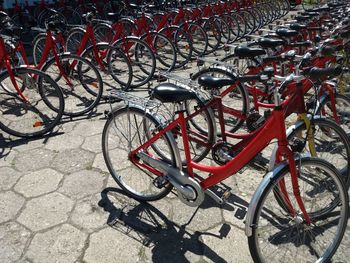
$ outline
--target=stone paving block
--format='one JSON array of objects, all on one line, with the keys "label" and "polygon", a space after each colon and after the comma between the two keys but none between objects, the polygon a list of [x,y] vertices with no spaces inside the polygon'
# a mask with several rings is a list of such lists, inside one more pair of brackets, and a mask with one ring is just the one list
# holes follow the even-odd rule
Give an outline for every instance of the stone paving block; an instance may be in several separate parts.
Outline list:
[{"label": "stone paving block", "polygon": [[14,189],[19,193],[23,194],[26,197],[33,197],[44,194],[44,193],[48,193],[56,189],[63,176],[62,174],[50,168],[47,168],[42,170],[36,171],[25,175],[19,180]]},{"label": "stone paving block", "polygon": [[66,175],[62,185],[59,190],[59,192],[63,193],[75,199],[77,199],[97,193],[101,191],[103,187],[103,183],[106,176],[99,172],[88,170],[83,170],[78,172],[70,174],[71,175]]},{"label": "stone paving block", "polygon": [[36,231],[48,228],[64,222],[66,221],[72,209],[73,205],[73,201],[67,197],[59,193],[52,193],[36,198],[32,199],[28,201],[25,208],[22,212],[18,218],[18,221],[32,230]]},{"label": "stone paving block", "polygon": [[74,135],[66,133],[61,135],[50,138],[46,144],[45,147],[46,148],[54,151],[59,152],[69,149],[79,148],[79,146],[83,143],[84,139],[83,137],[78,135]]},{"label": "stone paving block", "polygon": [[22,207],[25,201],[25,199],[19,195],[11,191],[6,191],[8,192],[1,192],[0,195],[0,223],[13,219],[20,210]]},{"label": "stone paving block", "polygon": [[102,152],[102,143],[101,134],[97,134],[97,135],[90,136],[85,138],[85,140],[82,146],[83,149],[96,153],[98,153]]},{"label": "stone paving block", "polygon": [[13,137],[15,138],[10,141],[8,141],[8,147],[12,147],[17,150],[15,151],[22,152],[32,150],[45,146],[46,138],[37,138],[28,140],[28,139],[23,138],[19,138]]},{"label": "stone paving block", "polygon": [[69,150],[66,150],[57,154],[53,160],[52,165],[52,167],[62,172],[66,173],[70,173],[89,168],[91,168],[94,157],[94,154],[90,152],[84,150],[78,149],[73,149]]},{"label": "stone paving block", "polygon": [[72,223],[79,227],[90,232],[91,232],[106,225],[108,217],[108,213],[105,212],[103,208],[99,206],[99,202],[101,198],[101,194],[97,194],[92,196],[81,199],[77,202],[74,209],[72,213],[71,219]]},{"label": "stone paving block", "polygon": [[52,161],[54,157],[54,153],[53,152],[46,149],[42,149],[40,148],[38,149],[34,149],[27,151],[24,152],[18,155],[16,159],[14,160],[15,166],[18,170],[26,172],[33,171],[48,167],[52,164]]},{"label": "stone paving block", "polygon": [[243,230],[237,229],[227,224],[223,224],[218,226],[215,228],[200,235],[201,240],[203,240],[204,246],[204,254],[203,259],[207,262],[214,262],[212,263],[221,262],[241,262],[248,263],[253,262],[250,255],[247,239]]},{"label": "stone paving block", "polygon": [[0,190],[8,190],[14,185],[21,175],[21,173],[9,167],[4,167],[0,168]]},{"label": "stone paving block", "polygon": [[30,237],[30,232],[28,231],[22,226],[14,222],[10,222],[0,226],[0,262],[4,263],[17,261],[21,256],[26,245]]},{"label": "stone paving block", "polygon": [[[113,228],[108,227],[90,235],[90,239],[89,246],[87,249],[83,258],[85,262],[89,263],[89,262],[93,263],[97,262],[101,263],[120,262],[137,262],[141,261],[142,253],[140,254],[141,249],[142,245],[137,241],[129,237],[123,233]],[[150,260],[145,260],[146,262],[150,262]]]},{"label": "stone paving block", "polygon": [[83,135],[86,137],[87,137],[98,134],[102,134],[103,128],[105,121],[95,120],[85,120],[85,121],[78,124],[76,126],[73,130],[72,134]]},{"label": "stone paving block", "polygon": [[104,172],[109,173],[108,169],[104,160],[103,155],[102,153],[98,153],[98,155],[97,153],[93,162],[93,167],[99,169]]},{"label": "stone paving block", "polygon": [[31,243],[25,256],[29,260],[35,262],[61,262],[63,263],[76,262],[76,261],[82,252],[87,235],[73,226],[67,224],[63,224],[65,225],[58,226],[43,233],[37,233],[34,237]]},{"label": "stone paving block", "polygon": [[18,153],[16,152],[18,151],[10,150],[8,149],[10,148],[4,149],[2,149],[0,145],[0,167],[11,166],[12,166],[14,160]]}]

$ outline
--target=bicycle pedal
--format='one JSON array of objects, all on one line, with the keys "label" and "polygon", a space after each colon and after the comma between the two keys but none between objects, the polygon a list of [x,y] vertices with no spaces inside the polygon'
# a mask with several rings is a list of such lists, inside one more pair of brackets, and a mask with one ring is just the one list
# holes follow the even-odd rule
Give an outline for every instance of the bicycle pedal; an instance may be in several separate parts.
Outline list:
[{"label": "bicycle pedal", "polygon": [[221,199],[222,199],[224,203],[226,203],[228,199],[229,199],[232,194],[229,190],[226,190],[222,195]]},{"label": "bicycle pedal", "polygon": [[160,176],[156,178],[153,181],[153,185],[159,189],[160,189],[164,187],[169,183],[168,179],[164,176]]}]

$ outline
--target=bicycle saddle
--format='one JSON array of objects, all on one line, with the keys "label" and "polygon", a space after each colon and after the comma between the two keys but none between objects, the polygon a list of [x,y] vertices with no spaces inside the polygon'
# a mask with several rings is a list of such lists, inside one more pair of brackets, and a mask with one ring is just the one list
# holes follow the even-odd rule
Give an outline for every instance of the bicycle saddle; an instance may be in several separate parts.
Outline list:
[{"label": "bicycle saddle", "polygon": [[281,29],[277,29],[276,32],[277,35],[283,37],[293,37],[299,34],[298,33],[298,32],[294,30],[284,29],[286,28],[279,28]]},{"label": "bicycle saddle", "polygon": [[306,40],[306,41],[291,43],[290,42],[289,46],[294,47],[310,47],[314,44],[309,40]]},{"label": "bicycle saddle", "polygon": [[280,39],[271,39],[267,38],[263,37],[265,38],[260,38],[257,40],[257,44],[262,47],[265,48],[273,48],[284,45],[285,43],[286,42]]},{"label": "bicycle saddle", "polygon": [[330,7],[324,6],[326,7],[320,7],[311,9],[310,11],[315,12],[329,12],[330,11]]},{"label": "bicycle saddle", "polygon": [[117,13],[109,12],[111,13],[107,13],[107,18],[114,22],[118,21],[121,15],[119,14],[121,13]]},{"label": "bicycle saddle", "polygon": [[192,99],[194,99],[197,97],[196,93],[190,90],[179,87],[172,83],[162,83],[153,89],[153,90],[150,97],[155,98],[164,103],[171,102],[180,102]]},{"label": "bicycle saddle", "polygon": [[314,16],[318,16],[320,14],[318,12],[306,11],[304,12],[299,13],[304,16],[312,16],[310,17]]},{"label": "bicycle saddle", "polygon": [[295,16],[295,20],[297,20],[299,22],[303,22],[308,20],[312,17],[308,16],[304,16],[300,15],[299,16]]},{"label": "bicycle saddle", "polygon": [[210,75],[202,75],[198,80],[198,84],[202,86],[203,86],[204,89],[218,89],[224,86],[228,86],[233,84],[235,80],[226,78],[216,78]]},{"label": "bicycle saddle", "polygon": [[308,73],[310,79],[315,80],[315,81],[320,80],[326,77],[333,77],[341,74],[342,70],[341,66],[338,66],[334,68],[321,68],[313,67]]},{"label": "bicycle saddle", "polygon": [[254,57],[264,55],[266,54],[265,50],[260,48],[252,48],[245,46],[239,46],[235,48],[235,55],[241,57]]},{"label": "bicycle saddle", "polygon": [[307,28],[307,26],[299,23],[294,23],[292,24],[288,27],[292,30],[299,31],[303,29]]}]

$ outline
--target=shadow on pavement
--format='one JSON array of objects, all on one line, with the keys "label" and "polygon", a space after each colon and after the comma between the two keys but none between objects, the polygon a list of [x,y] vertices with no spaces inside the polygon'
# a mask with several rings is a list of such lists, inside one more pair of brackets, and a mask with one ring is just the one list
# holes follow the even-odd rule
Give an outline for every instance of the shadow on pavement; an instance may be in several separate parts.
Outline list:
[{"label": "shadow on pavement", "polygon": [[[145,246],[151,248],[152,256],[152,262],[190,262],[185,255],[188,252],[198,255],[203,255],[205,252],[206,257],[213,262],[227,262],[211,248],[202,242],[201,236],[208,235],[221,239],[227,236],[231,229],[230,225],[223,223],[218,235],[212,233],[196,231],[192,233],[186,229],[198,210],[197,208],[189,221],[183,225],[179,225],[171,221],[161,212],[149,203],[141,203],[130,198],[121,190],[112,187],[104,189],[101,193],[101,199],[99,202],[99,206],[109,213],[109,217],[107,221],[108,225],[141,243]],[[117,198],[117,202],[112,202],[111,197]]]}]

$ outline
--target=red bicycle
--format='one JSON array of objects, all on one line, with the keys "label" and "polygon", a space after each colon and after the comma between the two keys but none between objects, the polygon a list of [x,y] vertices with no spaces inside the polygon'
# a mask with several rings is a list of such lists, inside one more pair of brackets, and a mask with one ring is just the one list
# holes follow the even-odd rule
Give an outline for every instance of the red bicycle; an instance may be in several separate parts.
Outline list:
[{"label": "red bicycle", "polygon": [[[206,193],[220,204],[224,201],[216,194],[210,188],[240,170],[274,139],[278,140],[278,154],[284,161],[271,172],[266,175],[254,194],[248,209],[246,224],[246,232],[252,257],[257,262],[272,262],[290,259],[326,262],[332,257],[340,243],[345,231],[348,217],[348,193],[335,167],[320,159],[306,158],[295,158],[293,151],[289,148],[285,128],[284,115],[276,88],[274,108],[264,125],[246,147],[223,166],[209,166],[194,162],[191,157],[187,129],[190,119],[211,107],[215,106],[220,109],[221,97],[217,96],[194,114],[186,116],[185,101],[195,99],[197,93],[169,84],[161,84],[153,90],[152,96],[163,103],[171,102],[177,105],[176,114],[172,120],[166,120],[157,113],[157,103],[118,92],[115,96],[126,101],[129,105],[113,110],[109,115],[103,131],[102,140],[103,154],[110,173],[119,186],[133,198],[144,201],[153,201],[164,197],[175,187],[178,199],[190,206],[199,206],[203,201]],[[183,167],[180,153],[173,135],[174,128],[181,131],[187,166]],[[221,128],[224,128],[223,114],[220,113]],[[237,80],[228,80],[233,84]],[[331,219],[332,225],[328,224]]]}]

